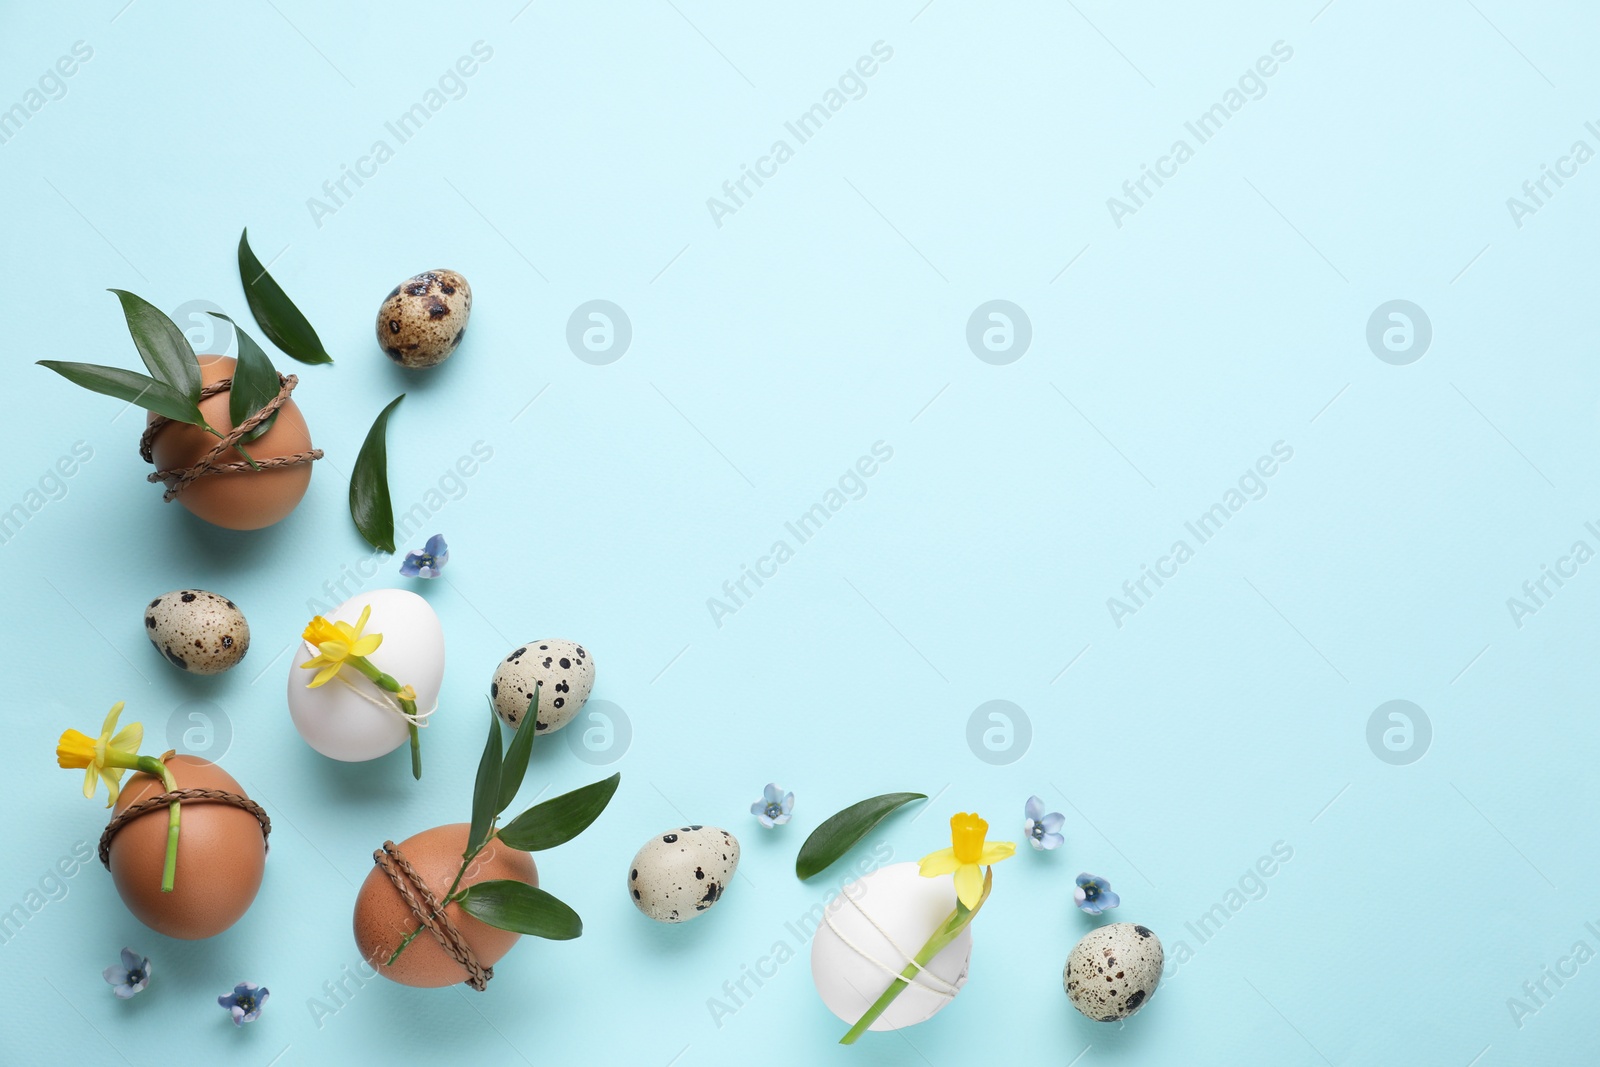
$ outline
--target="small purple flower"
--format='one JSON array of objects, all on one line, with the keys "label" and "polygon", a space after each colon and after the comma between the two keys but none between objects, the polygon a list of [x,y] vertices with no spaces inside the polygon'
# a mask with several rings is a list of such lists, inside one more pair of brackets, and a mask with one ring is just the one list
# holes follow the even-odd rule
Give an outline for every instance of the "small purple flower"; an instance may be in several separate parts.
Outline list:
[{"label": "small purple flower", "polygon": [[247,982],[240,982],[235,988],[232,994],[217,997],[219,1005],[229,1010],[236,1027],[259,1019],[262,1010],[269,997],[269,989]]},{"label": "small purple flower", "polygon": [[1025,833],[1031,846],[1036,850],[1053,850],[1064,844],[1064,838],[1060,831],[1064,823],[1064,816],[1060,813],[1045,813],[1043,800],[1037,795],[1030,797],[1025,806]]},{"label": "small purple flower", "polygon": [[111,985],[116,996],[121,999],[130,999],[145,988],[151,975],[150,959],[141,956],[132,949],[125,946],[121,952],[121,966],[113,965],[104,969],[103,976],[107,983]]},{"label": "small purple flower", "polygon": [[1078,908],[1086,913],[1093,915],[1101,914],[1104,910],[1119,907],[1121,898],[1111,890],[1108,880],[1086,873],[1081,873],[1077,878],[1074,899]]},{"label": "small purple flower", "polygon": [[750,810],[765,828],[770,829],[790,821],[794,804],[794,794],[790,792],[786,793],[775,783],[769,783],[764,789],[762,799],[752,803]]},{"label": "small purple flower", "polygon": [[438,578],[449,557],[448,547],[445,540],[441,534],[435,534],[428,539],[422,552],[408,552],[399,570],[402,575],[408,577]]}]

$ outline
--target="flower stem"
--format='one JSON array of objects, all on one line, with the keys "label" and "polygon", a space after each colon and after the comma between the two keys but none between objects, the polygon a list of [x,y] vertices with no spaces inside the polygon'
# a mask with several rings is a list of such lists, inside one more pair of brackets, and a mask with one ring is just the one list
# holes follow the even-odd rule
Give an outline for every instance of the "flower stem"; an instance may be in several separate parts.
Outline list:
[{"label": "flower stem", "polygon": [[[407,718],[411,752],[412,772],[415,779],[420,780],[422,774],[419,729],[413,720],[417,712],[416,702],[403,698],[397,698],[400,708]],[[347,662],[376,685],[390,694],[399,694],[403,688],[395,678],[381,670],[364,657],[350,657]]]},{"label": "flower stem", "polygon": [[840,1044],[853,1044],[887,1009],[892,1002],[915,980],[917,973],[959,936],[970,923],[987,898],[992,884],[992,867],[986,870],[982,896],[974,908],[969,909],[958,901],[955,909],[940,925],[910,963],[841,1039]]},{"label": "flower stem", "polygon": [[[169,822],[161,888],[161,892],[172,892],[174,888],[180,825],[181,803],[175,800],[169,804]],[[162,780],[167,792],[175,792],[178,788],[177,782],[163,760],[156,757],[139,756],[138,769]]]}]

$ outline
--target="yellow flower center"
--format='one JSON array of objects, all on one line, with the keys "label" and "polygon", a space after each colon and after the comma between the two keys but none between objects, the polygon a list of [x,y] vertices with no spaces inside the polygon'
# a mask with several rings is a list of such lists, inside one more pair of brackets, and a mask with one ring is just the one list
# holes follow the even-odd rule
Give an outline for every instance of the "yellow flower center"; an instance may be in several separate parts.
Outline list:
[{"label": "yellow flower center", "polygon": [[315,617],[309,622],[302,635],[304,640],[314,646],[319,646],[325,642],[342,640],[341,635],[337,628],[320,615]]},{"label": "yellow flower center", "polygon": [[967,865],[978,864],[982,857],[988,825],[986,821],[974,813],[959,813],[951,817],[952,848],[958,864]]}]

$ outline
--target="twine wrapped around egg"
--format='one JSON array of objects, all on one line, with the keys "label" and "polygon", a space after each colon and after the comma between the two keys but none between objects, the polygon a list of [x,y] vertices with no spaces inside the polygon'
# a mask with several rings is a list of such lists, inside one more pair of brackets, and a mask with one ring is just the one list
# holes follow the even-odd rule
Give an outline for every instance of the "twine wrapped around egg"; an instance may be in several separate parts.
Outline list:
[{"label": "twine wrapped around egg", "polygon": [[261,806],[249,798],[224,790],[204,788],[188,788],[162,793],[138,802],[117,813],[106,826],[99,841],[98,853],[103,865],[110,870],[111,847],[116,834],[128,823],[146,813],[162,810],[174,802],[210,802],[225,803],[241,809],[255,817],[261,829],[264,844],[270,849],[269,837],[271,829],[271,819]]},{"label": "twine wrapped around egg", "polygon": [[[258,411],[222,437],[214,447],[191,466],[157,471],[147,476],[147,481],[166,483],[163,501],[171,503],[188,484],[208,475],[260,471],[307,464],[323,458],[323,451],[315,448],[287,455],[258,460],[255,465],[241,461],[222,463],[220,457],[241,443],[245,436],[274,416],[287,401],[298,382],[297,376],[279,374],[280,388],[276,396]],[[174,421],[153,413],[140,440],[140,453],[145,462],[155,465],[154,446],[157,435]],[[220,379],[205,386],[200,394],[203,400],[228,391],[232,384],[232,377]]]},{"label": "twine wrapped around egg", "polygon": [[374,861],[389,879],[421,926],[427,929],[443,948],[468,973],[467,984],[477,991],[484,991],[488,982],[493,976],[493,966],[483,967],[476,954],[464,936],[445,911],[422,877],[392,841],[385,841],[383,847],[373,853]]}]

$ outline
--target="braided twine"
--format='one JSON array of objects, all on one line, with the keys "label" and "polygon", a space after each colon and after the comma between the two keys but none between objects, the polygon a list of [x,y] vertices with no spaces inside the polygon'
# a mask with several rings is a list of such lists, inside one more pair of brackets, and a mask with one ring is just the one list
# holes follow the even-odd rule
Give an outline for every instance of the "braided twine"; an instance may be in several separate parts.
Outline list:
[{"label": "braided twine", "polygon": [[[276,396],[258,411],[220,439],[214,447],[191,467],[160,470],[146,476],[149,482],[164,482],[167,486],[163,499],[169,503],[190,483],[206,475],[247,472],[257,469],[268,470],[313,462],[324,457],[321,449],[313,449],[284,456],[258,460],[255,467],[244,461],[219,462],[220,458],[241,443],[243,438],[276,414],[289,397],[299,380],[296,375],[279,375],[280,389]],[[140,455],[146,462],[154,464],[153,449],[156,436],[174,420],[153,413],[140,440]],[[201,394],[202,401],[231,389],[232,377],[220,379],[204,387]]]},{"label": "braided twine", "polygon": [[188,788],[163,793],[135,803],[115,815],[103,831],[99,843],[99,859],[109,870],[111,845],[115,836],[128,822],[150,812],[166,809],[173,802],[195,802],[224,803],[241,809],[254,816],[260,827],[265,843],[271,831],[271,821],[265,810],[253,800],[224,790],[201,788]]},{"label": "braided twine", "polygon": [[445,950],[468,973],[467,984],[482,992],[493,975],[493,967],[482,967],[471,947],[416,870],[392,841],[385,841],[382,849],[373,851],[374,861],[384,872],[400,894],[420,924],[427,929]]}]

